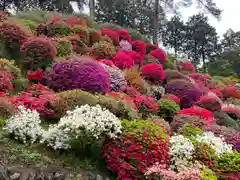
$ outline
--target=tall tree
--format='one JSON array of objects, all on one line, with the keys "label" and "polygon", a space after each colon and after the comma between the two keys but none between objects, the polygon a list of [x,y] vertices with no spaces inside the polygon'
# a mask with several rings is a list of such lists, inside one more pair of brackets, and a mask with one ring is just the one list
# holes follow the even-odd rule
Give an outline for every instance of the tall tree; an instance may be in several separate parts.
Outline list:
[{"label": "tall tree", "polygon": [[228,29],[226,33],[223,35],[223,39],[222,39],[221,43],[223,50],[227,51],[235,49],[239,47],[240,47],[240,31],[234,32],[232,29]]},{"label": "tall tree", "polygon": [[183,48],[183,43],[185,40],[185,34],[186,34],[184,22],[181,20],[179,16],[173,16],[166,24],[163,35],[162,39],[163,41],[163,45],[167,47],[173,48],[174,50],[175,55],[177,55],[178,52],[182,52]]},{"label": "tall tree", "polygon": [[195,67],[201,62],[203,66],[203,69],[206,73],[206,61],[207,61],[213,58],[218,54],[219,50],[218,37],[216,31],[216,29],[210,25],[209,26],[208,20],[209,19],[202,14],[198,14],[193,16],[192,16],[186,24],[186,40],[184,46],[189,58],[192,59],[193,63],[194,63]]}]

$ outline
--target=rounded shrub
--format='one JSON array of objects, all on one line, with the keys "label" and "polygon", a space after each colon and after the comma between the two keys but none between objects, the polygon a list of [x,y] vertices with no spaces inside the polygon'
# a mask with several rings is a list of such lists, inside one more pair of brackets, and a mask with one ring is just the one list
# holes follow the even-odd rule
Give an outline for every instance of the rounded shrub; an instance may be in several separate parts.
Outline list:
[{"label": "rounded shrub", "polygon": [[145,131],[149,140],[155,140],[159,137],[160,137],[164,140],[166,140],[167,137],[163,128],[160,126],[151,121],[143,120],[133,120],[135,121],[122,120],[121,123],[122,127],[122,131],[123,135],[132,136],[133,136],[139,140],[137,141],[141,141],[142,135],[143,132]]},{"label": "rounded shrub", "polygon": [[166,99],[174,101],[176,104],[180,105],[180,100],[177,96],[170,94],[165,94],[160,98],[162,99]]},{"label": "rounded shrub", "polygon": [[44,69],[48,67],[53,61],[56,56],[56,48],[53,44],[50,39],[43,37],[35,37],[37,38],[32,38],[28,39],[25,43],[22,44],[21,48],[21,52],[23,59],[24,57],[23,64],[24,68],[27,68],[27,70],[32,69],[34,70],[38,68],[42,68]]},{"label": "rounded shrub", "polygon": [[57,50],[56,56],[59,57],[64,57],[70,55],[73,51],[72,45],[70,41],[67,39],[59,39],[58,41],[57,39],[56,46],[56,52]]},{"label": "rounded shrub", "polygon": [[118,36],[119,34],[119,39],[120,41],[123,40],[130,42],[131,42],[131,38],[127,30],[123,29],[119,29],[118,31],[117,29]]},{"label": "rounded shrub", "polygon": [[157,100],[160,100],[163,95],[164,95],[165,91],[164,87],[163,87],[160,85],[155,85],[149,84],[148,86],[146,95],[151,96]]},{"label": "rounded shrub", "polygon": [[[193,127],[192,125],[187,123],[188,124],[184,124],[182,128],[178,129],[178,133],[183,135],[185,137],[191,140],[193,138],[197,136],[197,135],[201,135],[203,134],[203,130],[197,127]],[[195,142],[192,143],[195,144]]]},{"label": "rounded shrub", "polygon": [[217,180],[218,178],[217,177],[212,170],[208,168],[205,168],[200,171],[201,180]]},{"label": "rounded shrub", "polygon": [[110,38],[115,46],[119,45],[119,37],[118,33],[113,30],[109,29],[101,29],[101,34],[102,36],[106,36]]},{"label": "rounded shrub", "polygon": [[222,107],[222,102],[217,96],[211,95],[207,95],[203,96],[200,98],[196,104],[197,106],[201,107],[210,111],[220,111]]},{"label": "rounded shrub", "polygon": [[149,65],[144,65],[141,69],[141,75],[147,80],[155,84],[161,84],[165,78],[165,73],[163,69],[162,65],[158,64],[147,64]]},{"label": "rounded shrub", "polygon": [[92,47],[91,48],[91,54],[94,58],[99,59],[112,59],[112,57],[114,57],[116,53],[116,49],[111,43],[104,41],[100,42],[94,43]]},{"label": "rounded shrub", "polygon": [[188,73],[186,74],[191,73],[195,73],[195,69],[193,64],[190,62],[179,61],[177,64],[177,68],[180,72],[184,73]]},{"label": "rounded shrub", "polygon": [[24,27],[29,28],[33,33],[36,29],[37,24],[33,21],[26,19],[16,19],[16,23],[17,23],[24,26]]},{"label": "rounded shrub", "polygon": [[116,67],[111,67],[107,65],[103,64],[102,64],[104,68],[105,69],[107,70],[110,76],[110,91],[113,91],[118,92],[123,88],[127,86],[127,81],[125,79],[124,74],[121,70]]},{"label": "rounded shrub", "polygon": [[92,92],[105,93],[109,91],[110,89],[110,80],[109,73],[105,70],[103,66],[97,62],[86,57],[72,57],[72,58],[58,62],[54,65],[51,71],[47,76],[47,85],[51,88],[56,91],[62,91],[66,90],[79,89]]},{"label": "rounded shrub", "polygon": [[183,108],[186,108],[190,107],[198,101],[203,94],[203,92],[194,84],[188,81],[179,79],[180,80],[173,80],[168,83],[167,84],[165,88],[166,93],[172,94],[177,96],[180,100],[182,109]]},{"label": "rounded shrub", "polygon": [[163,118],[169,122],[171,122],[173,118],[177,113],[180,109],[180,106],[174,102],[175,101],[164,99],[160,99],[162,100],[157,101],[158,107],[159,105],[158,110],[158,116],[159,116]]},{"label": "rounded shrub", "polygon": [[166,69],[165,72],[166,77],[166,81],[169,82],[173,80],[179,79],[183,79],[189,81],[190,81],[188,77],[180,72],[176,70]]},{"label": "rounded shrub", "polygon": [[99,41],[101,36],[100,32],[92,28],[90,28],[88,29],[89,35],[89,44],[92,45],[96,42],[98,42]]},{"label": "rounded shrub", "polygon": [[138,66],[139,67],[143,66],[142,65],[143,59],[141,55],[135,51],[128,50],[124,50],[124,51],[128,56],[132,57],[133,61],[134,59],[134,64]]},{"label": "rounded shrub", "polygon": [[5,119],[10,118],[13,114],[17,112],[17,110],[15,106],[10,102],[8,100],[6,97],[0,97],[0,119]]},{"label": "rounded shrub", "polygon": [[63,21],[56,21],[58,22],[54,22],[47,24],[47,35],[52,37],[55,36],[67,36],[71,34],[71,30],[67,23]]},{"label": "rounded shrub", "polygon": [[113,58],[113,62],[118,68],[123,69],[132,68],[134,65],[134,59],[125,52],[126,51],[121,50],[120,51],[119,50]]},{"label": "rounded shrub", "polygon": [[47,35],[47,25],[45,24],[38,24],[36,27],[36,28],[35,32],[37,36],[43,35]]},{"label": "rounded shrub", "polygon": [[74,26],[73,27],[73,32],[79,36],[83,41],[84,43],[88,45],[89,43],[89,31],[87,27],[86,26],[76,25]]},{"label": "rounded shrub", "polygon": [[164,129],[167,135],[171,135],[171,128],[169,122],[166,121],[160,117],[156,116],[153,116],[149,118],[150,121],[151,119],[151,121]]},{"label": "rounded shrub", "polygon": [[0,39],[5,45],[7,49],[11,56],[11,58],[18,58],[20,55],[20,51],[19,51],[21,44],[27,40],[31,35],[31,33],[27,31],[23,28],[15,24],[9,23],[10,22],[5,22],[1,24],[0,25]]},{"label": "rounded shrub", "polygon": [[158,59],[161,64],[164,65],[166,61],[167,57],[166,53],[161,49],[159,48],[157,49],[156,49],[150,52],[149,54],[155,58]]},{"label": "rounded shrub", "polygon": [[143,41],[137,40],[135,41],[133,41],[132,44],[132,50],[137,52],[138,53],[142,56],[144,56],[146,54],[145,43]]}]

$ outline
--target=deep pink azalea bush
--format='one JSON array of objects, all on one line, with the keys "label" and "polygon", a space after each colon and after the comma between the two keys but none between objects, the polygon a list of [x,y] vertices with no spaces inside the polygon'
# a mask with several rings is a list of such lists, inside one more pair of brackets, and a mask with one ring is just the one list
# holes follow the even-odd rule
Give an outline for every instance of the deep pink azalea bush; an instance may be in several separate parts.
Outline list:
[{"label": "deep pink azalea bush", "polygon": [[143,62],[143,58],[138,52],[134,51],[125,50],[124,52],[128,55],[133,58],[134,62],[134,64],[139,66],[140,67],[141,67]]},{"label": "deep pink azalea bush", "polygon": [[101,34],[102,36],[106,36],[110,38],[115,46],[119,45],[119,34],[113,30],[109,29],[101,29]]},{"label": "deep pink azalea bush", "polygon": [[194,106],[193,107],[184,109],[178,112],[178,114],[183,115],[191,115],[199,117],[205,124],[205,126],[209,126],[215,123],[215,119],[213,113],[206,109],[200,108],[202,107]]},{"label": "deep pink azalea bush", "polygon": [[155,84],[161,84],[162,82],[165,78],[165,73],[163,69],[162,65],[158,64],[146,64],[148,65],[144,65],[141,69],[141,75],[146,79],[154,83]]},{"label": "deep pink azalea bush", "polygon": [[210,111],[221,111],[222,107],[222,103],[223,104],[221,100],[215,95],[213,95],[209,94],[209,95],[202,96],[198,101],[196,104],[198,106],[206,109]]},{"label": "deep pink azalea bush", "polygon": [[124,51],[123,50],[119,50],[121,51],[118,51],[116,55],[113,58],[113,62],[117,67],[121,69],[125,69],[130,68],[134,66],[134,59]]},{"label": "deep pink azalea bush", "polygon": [[86,57],[73,57],[71,58],[66,60],[60,61],[53,65],[53,67],[50,73],[49,72],[46,78],[47,84],[47,85],[55,91],[60,91],[76,89],[80,89],[86,91],[94,92],[103,93],[109,92],[110,88],[110,79],[109,74],[104,68],[102,65],[95,61],[90,58]]},{"label": "deep pink azalea bush", "polygon": [[165,64],[167,56],[166,57],[166,53],[161,49],[160,48],[156,49],[150,52],[150,55],[159,60],[163,66]]},{"label": "deep pink azalea bush", "polygon": [[56,47],[52,44],[51,40],[45,37],[33,37],[35,38],[30,38],[25,42],[22,44],[21,48],[21,52],[22,56],[24,59],[23,63],[27,70],[30,69],[45,68],[49,66],[53,61],[56,56]]},{"label": "deep pink azalea bush", "polygon": [[176,79],[169,82],[167,84],[165,88],[165,91],[166,93],[175,95],[179,98],[181,103],[181,107],[185,108],[189,108],[190,107],[198,101],[203,94],[203,91],[200,89],[194,84],[188,81],[180,79]]},{"label": "deep pink azalea bush", "polygon": [[123,29],[119,29],[118,31],[117,29],[117,34],[119,35],[119,39],[120,41],[123,40],[130,42],[131,42],[131,38],[127,30]]},{"label": "deep pink azalea bush", "polygon": [[181,61],[177,63],[177,68],[179,71],[185,73],[183,72],[191,73],[195,73],[195,69],[193,64],[191,62],[185,61],[187,62],[183,61]]},{"label": "deep pink azalea bush", "polygon": [[143,41],[137,40],[135,41],[133,41],[132,44],[132,50],[137,52],[138,53],[142,56],[144,56],[146,54],[145,43]]}]

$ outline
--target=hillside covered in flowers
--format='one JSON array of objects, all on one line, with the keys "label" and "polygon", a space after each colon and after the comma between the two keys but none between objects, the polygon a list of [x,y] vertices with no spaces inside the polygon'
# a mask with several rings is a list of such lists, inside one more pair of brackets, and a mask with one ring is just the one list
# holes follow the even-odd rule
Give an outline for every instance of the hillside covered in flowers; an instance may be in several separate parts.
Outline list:
[{"label": "hillside covered in flowers", "polygon": [[31,148],[39,145],[46,149],[41,153],[63,154],[76,157],[87,154],[91,157],[101,162],[114,179],[125,180],[153,180],[157,179],[168,180],[240,180],[240,92],[235,86],[236,82],[233,78],[225,77],[212,77],[208,74],[197,73],[191,62],[184,60],[180,61],[173,58],[161,49],[147,40],[143,35],[132,29],[128,29],[112,24],[98,24],[85,15],[66,15],[47,12],[34,17],[27,13],[21,16],[9,16],[1,11],[0,16],[0,121],[2,136],[17,145],[24,144]]}]

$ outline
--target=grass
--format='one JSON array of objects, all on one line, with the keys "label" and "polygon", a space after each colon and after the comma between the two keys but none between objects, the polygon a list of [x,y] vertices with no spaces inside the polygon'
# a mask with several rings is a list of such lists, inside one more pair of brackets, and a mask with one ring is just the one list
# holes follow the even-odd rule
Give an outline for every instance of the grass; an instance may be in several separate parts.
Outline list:
[{"label": "grass", "polygon": [[68,152],[54,151],[41,144],[36,144],[30,145],[22,144],[17,141],[10,139],[5,135],[4,131],[0,130],[0,162],[4,162],[4,164],[10,165],[38,167],[50,167],[54,166],[56,168],[64,169],[68,168],[75,172],[89,171],[98,173],[111,179],[116,179],[105,167],[104,161],[98,158],[99,156],[97,151],[95,154],[84,154],[80,152]]}]

